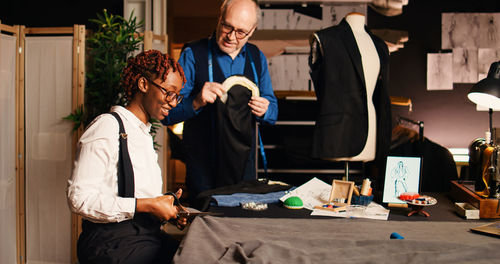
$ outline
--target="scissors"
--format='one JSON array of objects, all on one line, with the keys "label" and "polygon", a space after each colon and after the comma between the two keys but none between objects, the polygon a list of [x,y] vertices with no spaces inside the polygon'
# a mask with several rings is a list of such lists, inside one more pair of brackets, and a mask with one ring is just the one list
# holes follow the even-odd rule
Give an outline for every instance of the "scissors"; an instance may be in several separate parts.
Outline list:
[{"label": "scissors", "polygon": [[189,215],[189,211],[187,211],[185,207],[181,205],[180,201],[176,194],[172,192],[168,192],[163,195],[171,195],[174,199],[174,200],[173,204],[178,207],[179,211],[179,212],[177,216],[178,218],[181,214],[184,215]]},{"label": "scissors", "polygon": [[[178,208],[178,212],[175,219],[173,218],[172,218],[167,222],[169,222],[174,225],[181,230],[182,230],[186,227],[185,226],[179,225],[177,222],[178,219],[182,217],[185,218],[187,218],[188,217],[190,213],[185,207],[181,205],[180,201],[176,194],[172,192],[168,192],[163,195],[171,195],[174,199],[173,205],[177,207]],[[161,224],[164,224],[168,221],[165,221]]]},{"label": "scissors", "polygon": [[[181,230],[183,230],[185,226],[178,225],[177,220],[180,218],[186,218],[187,221],[192,221],[196,216],[209,215],[219,215],[222,213],[204,212],[191,212],[183,206],[181,204],[179,199],[175,193],[171,192],[168,192],[163,195],[170,195],[174,198],[174,202],[173,203],[178,209],[178,213],[175,219],[170,219],[169,222],[174,225],[175,225]],[[162,223],[165,224],[166,222]]]}]

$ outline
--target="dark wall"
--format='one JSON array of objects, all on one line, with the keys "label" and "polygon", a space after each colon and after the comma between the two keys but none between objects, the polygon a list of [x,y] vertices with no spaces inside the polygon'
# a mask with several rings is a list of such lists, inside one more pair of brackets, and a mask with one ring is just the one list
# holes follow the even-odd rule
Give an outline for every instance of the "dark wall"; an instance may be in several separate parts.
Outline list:
[{"label": "dark wall", "polygon": [[[500,12],[500,1],[486,1],[476,0],[472,1],[456,0],[410,0],[408,5],[403,8],[403,14],[395,17],[383,17],[369,8],[368,19],[368,27],[373,28],[385,28],[403,30],[409,32],[409,40],[403,49],[391,54],[390,77],[390,95],[409,97],[413,103],[413,112],[409,113],[405,107],[395,106],[393,111],[398,115],[402,115],[415,120],[424,121],[424,135],[433,141],[447,147],[467,147],[472,140],[478,137],[483,137],[489,125],[487,112],[479,112],[475,110],[476,105],[467,99],[467,92],[473,84],[455,84],[452,91],[426,91],[426,73],[427,53],[435,53],[440,51],[441,43],[441,12]],[[500,113],[493,113],[493,126],[500,127]]]},{"label": "dark wall", "polygon": [[75,24],[83,24],[89,27],[93,25],[87,21],[91,18],[96,18],[96,13],[101,13],[104,8],[108,9],[108,13],[119,15],[123,15],[123,0],[57,0],[45,1],[23,0],[4,0],[0,5],[0,19],[2,24],[11,25],[24,25],[27,27],[63,27],[72,26]]},{"label": "dark wall", "polygon": [[[409,4],[403,8],[403,14],[395,17],[385,17],[368,8],[368,24],[370,28],[386,28],[404,30],[409,33],[409,40],[403,49],[391,54],[391,65],[390,94],[394,96],[402,96],[410,98],[413,103],[413,112],[409,113],[405,107],[394,106],[395,113],[416,120],[424,121],[425,125],[424,135],[430,139],[446,147],[466,147],[474,138],[483,137],[485,132],[488,128],[488,112],[476,112],[474,104],[467,99],[466,95],[472,84],[455,84],[453,91],[426,91],[426,57],[428,52],[439,52],[441,44],[441,12],[500,12],[500,1],[492,0],[409,0]],[[3,1],[0,5],[0,19],[3,24],[11,25],[20,24],[28,27],[55,26],[71,26],[75,24],[84,24],[88,27],[93,26],[87,21],[105,8],[112,14],[122,15],[123,9],[123,0],[66,0],[46,1],[18,0],[16,1]],[[215,19],[217,9],[197,8],[192,8],[191,2],[204,1],[198,0],[181,1],[168,2],[173,8],[178,3],[174,17],[187,17],[190,22],[194,13],[206,20]],[[193,32],[193,30],[186,30],[187,24],[177,21],[178,28],[177,32]],[[494,126],[500,127],[500,113],[494,113]],[[181,43],[182,37],[176,37]],[[200,12],[208,12],[202,16]]]},{"label": "dark wall", "polygon": [[167,5],[168,13],[168,29],[169,39],[172,43],[181,44],[191,41],[207,37],[213,32],[216,26],[220,6],[223,0],[169,0]]}]

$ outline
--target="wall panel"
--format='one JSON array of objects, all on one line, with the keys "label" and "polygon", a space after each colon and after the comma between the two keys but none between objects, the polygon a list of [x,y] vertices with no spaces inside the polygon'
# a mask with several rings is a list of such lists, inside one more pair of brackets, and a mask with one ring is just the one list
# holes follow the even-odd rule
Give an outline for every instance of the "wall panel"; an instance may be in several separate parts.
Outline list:
[{"label": "wall panel", "polygon": [[72,111],[72,75],[73,37],[27,37],[25,52],[26,78],[25,93],[26,142],[26,223],[27,263],[70,263],[71,256],[71,215],[66,202],[66,185],[71,172],[72,163],[71,156],[72,124],[61,119]]},{"label": "wall panel", "polygon": [[2,34],[0,36],[0,126],[3,130],[0,134],[0,235],[0,263],[16,263],[16,191],[16,120],[16,95],[15,97],[16,81],[16,37]]}]

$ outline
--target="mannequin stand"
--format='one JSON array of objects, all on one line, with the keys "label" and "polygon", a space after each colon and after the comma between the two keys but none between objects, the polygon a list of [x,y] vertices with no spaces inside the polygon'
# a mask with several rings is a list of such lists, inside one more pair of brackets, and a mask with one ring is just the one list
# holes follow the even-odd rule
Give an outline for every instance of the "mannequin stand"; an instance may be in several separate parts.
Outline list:
[{"label": "mannequin stand", "polygon": [[349,181],[349,161],[345,161],[345,172],[343,180],[345,181]]}]

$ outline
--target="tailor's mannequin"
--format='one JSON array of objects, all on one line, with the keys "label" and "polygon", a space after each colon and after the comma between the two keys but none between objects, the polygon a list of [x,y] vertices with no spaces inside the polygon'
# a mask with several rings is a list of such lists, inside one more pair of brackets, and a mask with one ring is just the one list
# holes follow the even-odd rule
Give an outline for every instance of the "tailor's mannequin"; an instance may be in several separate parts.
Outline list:
[{"label": "tailor's mannequin", "polygon": [[310,39],[311,49],[309,59],[310,73],[316,93],[318,105],[320,110],[317,117],[312,139],[311,157],[333,161],[344,161],[346,165],[346,176],[348,176],[348,169],[349,161],[364,162],[371,162],[367,166],[375,165],[374,169],[382,171],[385,165],[385,158],[389,150],[391,135],[391,111],[390,100],[387,89],[388,85],[388,73],[389,55],[386,43],[381,39],[371,33],[365,26],[365,16],[358,13],[349,13],[339,24],[319,30],[312,35]]},{"label": "tailor's mannequin", "polygon": [[372,98],[380,68],[380,62],[378,54],[374,44],[371,38],[365,29],[365,16],[360,13],[349,13],[345,18],[352,30],[362,59],[362,63],[366,86],[368,117],[368,135],[366,143],[361,153],[353,157],[346,157],[331,159],[332,160],[361,161],[371,161],[375,159],[376,149],[376,113]]}]

